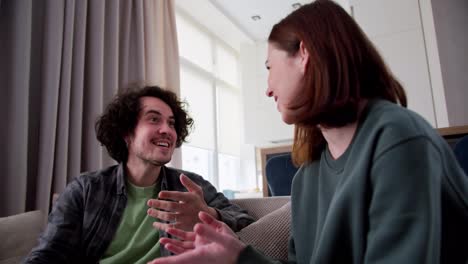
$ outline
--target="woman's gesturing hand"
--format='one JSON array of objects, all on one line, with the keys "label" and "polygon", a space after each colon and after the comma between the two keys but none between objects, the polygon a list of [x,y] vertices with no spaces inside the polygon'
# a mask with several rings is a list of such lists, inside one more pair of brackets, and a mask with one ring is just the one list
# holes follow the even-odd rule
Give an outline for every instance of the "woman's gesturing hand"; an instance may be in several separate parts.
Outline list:
[{"label": "woman's gesturing hand", "polygon": [[222,258],[223,263],[236,263],[239,253],[247,246],[240,241],[232,230],[224,223],[215,219],[214,217],[204,212],[200,212],[199,217],[201,223],[196,224],[194,228],[194,232],[186,232],[182,230],[168,227],[167,232],[181,240],[166,238],[161,238],[160,242],[169,250],[177,255],[174,256],[159,258],[148,263],[155,264],[166,264],[189,263],[197,264],[216,263]]}]

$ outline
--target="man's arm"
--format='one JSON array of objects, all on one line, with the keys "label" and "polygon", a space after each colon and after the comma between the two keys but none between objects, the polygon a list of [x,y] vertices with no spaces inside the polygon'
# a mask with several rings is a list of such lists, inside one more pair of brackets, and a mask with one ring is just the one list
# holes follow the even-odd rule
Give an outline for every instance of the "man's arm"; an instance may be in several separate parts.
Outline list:
[{"label": "man's arm", "polygon": [[201,177],[197,175],[190,175],[191,180],[202,188],[205,200],[208,206],[216,210],[218,214],[217,218],[228,225],[233,231],[238,232],[243,228],[255,221],[250,215],[248,215],[247,211],[232,203],[220,192],[218,192],[214,186],[209,182],[205,180]]},{"label": "man's arm", "polygon": [[165,230],[170,227],[175,227],[187,231],[191,231],[194,225],[199,222],[198,213],[201,211],[208,213],[214,217],[224,222],[234,231],[238,231],[254,221],[252,217],[248,215],[246,211],[233,204],[221,193],[217,192],[215,188],[207,181],[195,174],[187,173],[187,176],[181,173],[180,182],[187,191],[161,191],[157,199],[150,199],[147,206],[151,207],[148,211],[149,215],[160,220],[153,223],[154,227],[161,230]]},{"label": "man's arm", "polygon": [[73,260],[72,262],[78,260],[80,257],[82,223],[83,215],[83,202],[82,198],[83,186],[78,180],[74,180],[66,188],[54,205],[53,209],[49,216],[47,226],[44,232],[39,239],[39,245],[33,249],[23,263],[67,263]]}]

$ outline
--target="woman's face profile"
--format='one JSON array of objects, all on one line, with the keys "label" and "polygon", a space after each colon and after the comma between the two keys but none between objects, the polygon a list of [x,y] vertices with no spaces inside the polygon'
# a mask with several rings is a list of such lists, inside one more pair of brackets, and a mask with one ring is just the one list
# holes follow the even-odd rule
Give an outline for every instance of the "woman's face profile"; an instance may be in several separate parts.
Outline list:
[{"label": "woman's face profile", "polygon": [[288,124],[294,124],[297,120],[297,114],[293,107],[296,106],[303,93],[304,65],[304,57],[299,50],[293,57],[285,51],[278,48],[274,44],[269,43],[266,63],[266,67],[269,72],[268,77],[268,87],[265,94],[269,97],[273,97],[277,105],[277,110],[281,113],[283,121]]}]

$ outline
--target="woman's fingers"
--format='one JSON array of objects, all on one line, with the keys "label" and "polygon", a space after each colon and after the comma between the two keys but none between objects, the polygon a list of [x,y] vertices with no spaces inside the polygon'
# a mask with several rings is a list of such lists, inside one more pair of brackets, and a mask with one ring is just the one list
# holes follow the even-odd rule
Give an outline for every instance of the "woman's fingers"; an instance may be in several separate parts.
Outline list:
[{"label": "woman's fingers", "polygon": [[200,212],[199,214],[199,218],[202,222],[203,223],[208,225],[215,229],[216,231],[228,234],[234,237],[236,237],[234,233],[225,223],[218,220],[209,214],[205,212]]},{"label": "woman's fingers", "polygon": [[193,242],[189,241],[183,241],[167,238],[160,238],[160,243],[168,250],[174,253],[175,254],[180,254],[186,252],[187,250],[191,250],[195,248]]},{"label": "woman's fingers", "polygon": [[177,228],[173,228],[171,227],[166,229],[166,232],[182,240],[189,241],[194,241],[196,236],[194,232],[187,232]]},{"label": "woman's fingers", "polygon": [[220,228],[218,227],[222,226],[223,222],[219,221],[215,218],[209,214],[205,212],[201,211],[200,211],[198,215],[199,218],[202,222],[203,223],[210,225],[211,225],[215,228]]}]

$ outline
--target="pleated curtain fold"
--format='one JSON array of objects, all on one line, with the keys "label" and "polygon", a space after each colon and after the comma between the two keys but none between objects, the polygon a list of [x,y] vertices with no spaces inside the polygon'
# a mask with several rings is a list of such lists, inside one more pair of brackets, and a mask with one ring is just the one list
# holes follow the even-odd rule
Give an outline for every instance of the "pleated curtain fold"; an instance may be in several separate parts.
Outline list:
[{"label": "pleated curtain fold", "polygon": [[[134,84],[158,85],[179,94],[179,61],[173,0],[109,0],[105,1],[83,0],[0,0],[0,113],[2,117],[0,136],[0,217],[38,209],[48,213],[52,194],[62,192],[67,183],[82,172],[101,169],[114,163],[95,138],[94,123],[107,104],[118,91]],[[176,154],[173,163],[176,167],[180,164],[180,153]]]}]

